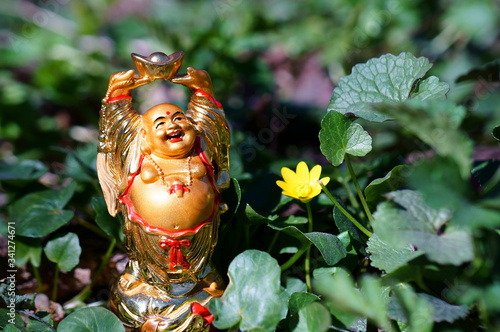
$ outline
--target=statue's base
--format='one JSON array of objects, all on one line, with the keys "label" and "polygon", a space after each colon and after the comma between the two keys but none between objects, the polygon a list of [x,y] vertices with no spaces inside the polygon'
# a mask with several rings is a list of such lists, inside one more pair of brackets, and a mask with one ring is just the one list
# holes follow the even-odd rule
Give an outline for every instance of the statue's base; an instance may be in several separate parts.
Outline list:
[{"label": "statue's base", "polygon": [[153,285],[136,277],[134,271],[129,269],[123,274],[113,288],[110,304],[111,310],[121,319],[128,331],[139,331],[143,332],[164,331],[209,332],[212,327],[210,323],[212,318],[206,307],[211,298],[221,296],[223,283],[218,273],[212,267],[207,267],[197,280],[190,279],[157,285]]}]

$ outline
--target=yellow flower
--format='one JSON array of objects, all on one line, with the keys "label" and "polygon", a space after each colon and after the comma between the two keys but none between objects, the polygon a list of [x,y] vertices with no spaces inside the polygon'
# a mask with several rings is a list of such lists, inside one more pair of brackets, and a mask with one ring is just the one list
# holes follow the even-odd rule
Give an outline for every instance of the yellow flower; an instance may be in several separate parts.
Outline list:
[{"label": "yellow flower", "polygon": [[328,177],[320,178],[322,168],[319,164],[313,167],[310,172],[306,163],[302,161],[298,163],[295,173],[290,168],[284,167],[280,170],[284,181],[279,180],[275,183],[284,190],[282,193],[287,196],[301,200],[303,202],[308,202],[321,192],[321,187],[317,180],[320,180],[325,185],[329,182],[330,178]]}]

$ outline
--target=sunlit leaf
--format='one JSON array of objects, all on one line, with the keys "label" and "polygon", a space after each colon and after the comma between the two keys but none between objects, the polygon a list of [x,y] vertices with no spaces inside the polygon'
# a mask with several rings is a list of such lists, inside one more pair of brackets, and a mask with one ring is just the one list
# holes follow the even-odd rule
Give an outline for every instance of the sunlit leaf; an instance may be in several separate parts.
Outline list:
[{"label": "sunlit leaf", "polygon": [[367,242],[368,245],[367,250],[370,254],[371,265],[379,269],[389,273],[403,266],[413,259],[424,254],[422,251],[415,251],[409,245],[400,247],[388,244],[380,239],[377,234],[373,234]]},{"label": "sunlit leaf", "polygon": [[372,139],[368,133],[358,123],[354,123],[342,114],[335,112],[330,112],[326,114],[321,123],[321,128],[319,136],[320,140],[320,149],[324,156],[335,166],[340,165],[344,160],[345,155],[348,154],[355,156],[365,156],[372,148]]},{"label": "sunlit leaf", "polygon": [[44,251],[48,259],[53,262],[57,264],[60,269],[64,271],[69,271],[78,265],[82,249],[81,250],[80,243],[78,237],[75,233],[69,233],[65,235],[54,239],[49,241],[45,246]]},{"label": "sunlit leaf", "polygon": [[63,209],[73,194],[77,183],[73,182],[61,190],[50,190],[32,193],[25,196],[14,203],[10,212],[11,218],[16,224],[17,234],[22,236],[31,237],[43,237],[53,232],[68,222],[73,216],[73,212],[68,210]]},{"label": "sunlit leaf", "polygon": [[266,253],[255,250],[248,250],[237,256],[231,263],[228,272],[230,280],[228,287],[222,297],[213,299],[209,304],[209,309],[215,318],[213,325],[220,329],[225,329],[236,327],[243,331],[253,330],[258,331],[274,331],[279,321],[285,317],[287,312],[288,294],[280,285],[280,268],[276,260]]},{"label": "sunlit leaf", "polygon": [[105,308],[99,307],[89,307],[81,309],[74,312],[62,320],[57,329],[58,332],[70,332],[74,331],[83,332],[125,332],[123,324],[115,315]]},{"label": "sunlit leaf", "polygon": [[[372,59],[365,63],[354,66],[350,75],[343,77],[340,81],[338,86],[334,91],[328,107],[328,111],[335,111],[347,115],[351,114],[374,122],[382,122],[390,119],[390,116],[375,111],[368,107],[368,103],[395,102],[400,102],[408,99],[415,83],[419,79],[423,77],[432,66],[426,58],[417,58],[409,53],[402,53],[397,56],[390,54],[384,55],[379,58]],[[428,81],[425,85],[426,89],[431,88],[437,90],[442,90],[442,85],[432,86]],[[421,95],[429,95],[435,93],[431,91],[427,92],[421,91]]]},{"label": "sunlit leaf", "polygon": [[42,254],[42,245],[40,239],[26,238],[19,236],[15,238],[16,250],[16,261],[15,263],[17,267],[21,267],[28,263],[28,262],[35,267],[40,267]]},{"label": "sunlit leaf", "polygon": [[459,265],[472,260],[474,256],[473,244],[471,234],[463,229],[450,226],[443,230],[443,225],[451,219],[450,211],[446,209],[436,210],[425,204],[421,194],[408,190],[391,192],[388,197],[398,204],[399,208],[389,203],[381,203],[374,215],[375,220],[373,224],[374,229],[380,240],[392,246],[396,251],[411,245],[418,251],[424,252],[429,259],[441,264]]},{"label": "sunlit leaf", "polygon": [[445,99],[446,94],[449,90],[449,86],[447,83],[439,81],[440,80],[436,76],[432,76],[428,78],[419,82],[417,86],[417,90],[412,92],[411,97],[422,100]]}]

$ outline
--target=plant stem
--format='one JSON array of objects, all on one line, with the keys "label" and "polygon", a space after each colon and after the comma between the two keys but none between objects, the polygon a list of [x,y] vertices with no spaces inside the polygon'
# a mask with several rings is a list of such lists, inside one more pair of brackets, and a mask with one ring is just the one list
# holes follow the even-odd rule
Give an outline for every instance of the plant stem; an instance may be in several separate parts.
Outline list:
[{"label": "plant stem", "polygon": [[291,267],[302,255],[306,251],[309,246],[308,244],[307,247],[305,246],[301,248],[286,262],[280,266],[281,270],[283,271]]},{"label": "plant stem", "polygon": [[35,277],[37,284],[37,292],[41,293],[42,291],[43,293],[43,281],[40,274],[38,267],[35,266],[31,263],[33,271],[33,273]]},{"label": "plant stem", "polygon": [[269,246],[267,250],[267,253],[270,253],[275,243],[276,242],[280,232],[278,231],[276,231]]},{"label": "plant stem", "polygon": [[360,223],[347,211],[342,207],[329,191],[324,185],[321,181],[318,181],[322,189],[335,206],[337,208],[356,226],[359,230],[369,237],[371,237],[372,233],[368,230]]},{"label": "plant stem", "polygon": [[53,286],[52,295],[52,301],[57,302],[58,285],[59,277],[59,267],[57,263],[55,267]]},{"label": "plant stem", "polygon": [[352,206],[356,209],[360,208],[359,207],[359,203],[355,197],[352,191],[350,185],[349,187],[348,180],[343,178],[342,177],[341,182],[348,195],[349,200]]},{"label": "plant stem", "polygon": [[359,197],[364,210],[366,214],[369,221],[373,223],[373,217],[370,210],[369,209],[364,196],[363,192],[362,192],[356,177],[354,170],[352,166],[349,158],[348,155],[345,155],[345,160],[352,179]]},{"label": "plant stem", "polygon": [[[312,292],[310,266],[311,246],[308,246],[306,253],[305,264],[305,274],[306,284],[308,292]],[[308,219],[308,231],[310,234],[313,230],[313,221],[311,207],[309,202],[306,203],[306,204]]]},{"label": "plant stem", "polygon": [[91,294],[91,290],[110,258],[115,247],[116,243],[116,239],[113,238],[110,243],[101,263],[91,279],[91,283],[87,285],[76,295],[72,299],[65,303],[65,306],[73,302],[80,301],[85,301],[87,297]]}]

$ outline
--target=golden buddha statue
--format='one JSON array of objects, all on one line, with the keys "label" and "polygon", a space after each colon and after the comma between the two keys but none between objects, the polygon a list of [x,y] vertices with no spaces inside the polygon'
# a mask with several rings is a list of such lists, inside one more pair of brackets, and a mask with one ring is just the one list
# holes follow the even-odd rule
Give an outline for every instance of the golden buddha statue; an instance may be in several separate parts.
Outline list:
[{"label": "golden buddha statue", "polygon": [[[112,290],[111,308],[131,331],[210,331],[212,318],[206,307],[209,299],[222,295],[224,286],[220,276],[211,264],[210,259],[217,240],[219,217],[227,208],[220,198],[220,192],[229,186],[229,129],[222,106],[214,97],[211,80],[208,73],[188,66],[186,75],[177,75],[183,59],[183,52],[177,52],[171,55],[157,52],[147,57],[131,54],[139,73],[132,70],[112,74],[107,93],[103,100],[100,115],[97,166],[99,179],[110,214],[114,216],[121,211],[124,217],[124,230],[129,261],[126,269]],[[154,106],[142,115],[133,110],[130,90],[162,78],[189,87],[191,95],[186,112],[172,104],[165,103]]]}]

